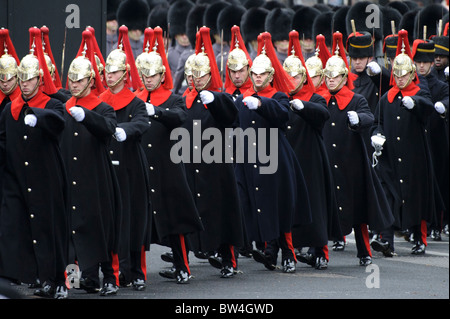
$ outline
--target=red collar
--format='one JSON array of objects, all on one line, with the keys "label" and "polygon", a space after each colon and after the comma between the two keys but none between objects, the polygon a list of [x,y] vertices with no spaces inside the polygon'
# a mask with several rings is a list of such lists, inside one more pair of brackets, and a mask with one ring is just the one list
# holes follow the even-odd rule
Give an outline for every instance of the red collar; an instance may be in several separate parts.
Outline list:
[{"label": "red collar", "polygon": [[337,102],[339,109],[341,110],[345,109],[352,99],[355,93],[352,91],[345,85],[335,94],[331,94],[327,89],[326,93],[325,91],[323,97],[327,100],[327,106],[332,96],[334,96]]},{"label": "red collar", "polygon": [[[191,108],[194,101],[198,94],[197,90],[194,87],[193,89],[188,92],[188,93],[184,95],[186,98],[186,105],[187,109],[189,109]],[[219,92],[218,90],[217,90],[210,90],[208,91]],[[207,106],[204,104],[205,109],[207,109]],[[188,89],[184,92],[186,93],[189,89]]]},{"label": "red collar", "polygon": [[291,96],[293,100],[294,99],[298,99],[304,101],[309,101],[311,98],[314,92],[314,91],[309,88],[301,88],[295,95]]},{"label": "red collar", "polygon": [[139,92],[136,96],[145,102],[148,102],[155,106],[158,106],[164,103],[169,98],[172,93],[169,89],[165,89],[161,84],[157,89],[151,92],[144,88]]},{"label": "red collar", "polygon": [[113,107],[116,111],[121,109],[128,105],[136,96],[133,92],[132,92],[126,87],[124,87],[121,91],[115,94],[112,93],[109,89],[105,91],[99,96],[101,100]]},{"label": "red collar", "polygon": [[73,96],[66,102],[66,109],[69,113],[69,109],[75,105],[84,107],[85,108],[91,110],[98,106],[98,105],[103,102],[91,91],[92,92],[88,95],[79,99]]},{"label": "red collar", "polygon": [[229,82],[231,83],[225,88],[225,92],[231,94],[233,94],[237,88],[241,93],[246,91],[252,87],[252,83],[250,77],[250,75],[247,80],[242,86],[238,88],[233,84],[231,80]]},{"label": "red collar", "polygon": [[11,113],[14,119],[18,120],[21,111],[24,105],[27,104],[31,107],[39,108],[43,109],[51,98],[40,90],[38,90],[37,94],[27,101],[23,100],[23,97],[21,93],[17,98],[12,101],[11,106]]},{"label": "red collar", "polygon": [[405,88],[400,90],[396,84],[388,91],[388,96],[387,94],[388,100],[391,104],[392,103],[399,92],[401,93],[403,97],[408,96],[413,96],[417,94],[417,93],[420,89],[419,85],[418,87],[414,82],[412,82]]},{"label": "red collar", "polygon": [[253,86],[252,86],[247,90],[244,92],[243,96],[244,98],[256,94],[256,95],[268,98],[272,98],[273,95],[278,92],[276,89],[269,84],[262,90],[257,92],[255,91]]}]

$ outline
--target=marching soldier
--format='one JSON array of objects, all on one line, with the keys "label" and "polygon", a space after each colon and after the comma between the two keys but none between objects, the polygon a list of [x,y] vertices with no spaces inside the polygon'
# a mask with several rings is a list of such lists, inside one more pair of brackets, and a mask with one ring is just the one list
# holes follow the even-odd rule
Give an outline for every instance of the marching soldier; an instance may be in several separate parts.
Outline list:
[{"label": "marching soldier", "polygon": [[[235,102],[239,110],[238,128],[254,130],[255,141],[251,142],[249,138],[243,138],[243,161],[236,161],[236,174],[240,192],[240,196],[247,234],[249,241],[268,243],[264,251],[254,250],[252,255],[255,261],[262,263],[267,269],[272,270],[276,268],[278,252],[281,248],[283,273],[293,273],[296,269],[296,258],[292,242],[292,229],[294,225],[305,225],[311,223],[311,214],[306,186],[302,171],[294,153],[285,135],[286,125],[288,118],[289,99],[284,92],[290,91],[290,80],[279,62],[269,33],[264,31],[258,38],[259,55],[255,59],[250,70],[251,79],[253,84],[251,88],[238,97]],[[268,149],[277,156],[266,162],[255,155],[261,153],[260,147]],[[266,134],[263,138],[259,135],[265,130]]]},{"label": "marching soldier", "polygon": [[234,254],[234,247],[243,247],[243,236],[242,219],[236,182],[233,165],[226,157],[227,153],[222,149],[220,159],[210,161],[202,157],[206,141],[198,141],[194,137],[208,129],[218,129],[221,133],[222,145],[226,145],[227,138],[225,128],[232,126],[237,116],[237,110],[230,95],[220,92],[222,83],[213,51],[208,27],[202,27],[199,31],[196,42],[196,55],[192,64],[192,69],[195,87],[184,97],[188,116],[183,126],[189,134],[191,149],[183,155],[188,181],[204,226],[204,231],[190,235],[194,251],[213,254],[217,252],[221,257],[221,277],[226,278],[232,277],[237,266],[237,260]]},{"label": "marching soldier", "polygon": [[442,223],[448,220],[449,188],[449,170],[448,165],[449,155],[448,132],[448,120],[449,90],[448,83],[440,80],[436,77],[435,73],[431,72],[434,62],[434,57],[435,45],[433,41],[416,39],[413,44],[412,56],[416,67],[417,73],[421,75],[426,79],[435,111],[431,113],[427,127],[427,133],[435,175],[438,185],[439,192],[435,192],[437,197],[441,196],[443,201],[442,208],[438,207],[436,225],[430,225],[431,229],[431,239],[441,241],[441,231],[443,227]]},{"label": "marching soldier", "polygon": [[148,163],[150,184],[154,223],[153,242],[172,247],[174,269],[159,272],[163,277],[174,278],[179,284],[188,283],[191,274],[189,269],[187,241],[186,234],[202,231],[203,227],[191,192],[188,185],[183,164],[173,162],[170,157],[170,153],[175,142],[170,139],[171,132],[182,125],[187,116],[184,104],[181,97],[172,93],[173,82],[164,49],[162,31],[161,27],[155,27],[154,32],[154,37],[148,45],[145,51],[138,58],[138,69],[145,88],[136,96],[145,102],[150,125],[150,127],[142,137],[142,145],[145,151]]},{"label": "marching soldier", "polygon": [[[61,142],[61,149],[66,166],[69,185],[71,220],[70,263],[77,263],[83,273],[79,285],[89,293],[100,291],[100,295],[105,296],[116,293],[116,289],[110,289],[119,285],[118,274],[118,262],[117,258],[120,228],[121,208],[121,197],[116,175],[108,152],[110,143],[116,127],[116,116],[113,108],[100,100],[92,90],[93,86],[103,86],[96,68],[94,53],[95,48],[92,41],[92,33],[86,29],[82,34],[83,38],[81,47],[84,51],[71,62],[68,72],[68,84],[72,97],[65,104],[66,111],[64,115],[66,123]],[[103,286],[100,290],[99,268],[103,274]]]},{"label": "marching soldier", "polygon": [[323,136],[332,169],[338,206],[340,223],[343,235],[349,234],[353,228],[357,249],[357,255],[361,266],[366,266],[372,263],[369,241],[368,226],[372,229],[379,229],[386,228],[392,224],[393,220],[384,192],[368,158],[363,133],[372,126],[374,117],[364,97],[352,91],[353,85],[350,77],[341,34],[337,31],[333,36],[333,49],[334,55],[328,60],[324,70],[328,92],[325,96],[330,114],[330,118],[325,125],[323,131]]},{"label": "marching soldier", "polygon": [[[13,44],[9,36],[9,30],[5,29],[0,29],[0,49],[2,54],[0,57],[0,115],[7,104],[16,98],[22,93],[18,84],[17,69],[20,62],[15,51]],[[1,186],[0,191],[1,193]]]},{"label": "marching soldier", "polygon": [[394,224],[390,227],[381,230],[381,240],[373,240],[372,245],[373,249],[381,252],[388,257],[393,255],[395,250],[394,245],[393,234],[395,229],[404,230],[408,229],[414,234],[414,244],[411,254],[424,254],[426,246],[426,222],[431,222],[434,217],[435,206],[434,189],[434,174],[432,170],[431,155],[425,131],[427,121],[434,109],[429,94],[417,85],[418,79],[409,46],[407,30],[400,30],[398,36],[397,55],[392,64],[393,87],[382,97],[376,110],[372,136],[372,144],[376,150],[382,150],[376,169],[381,180],[392,211],[395,218]]},{"label": "marching soldier", "polygon": [[1,178],[3,186],[3,194],[0,221],[0,276],[30,284],[39,279],[43,286],[33,293],[41,297],[64,299],[68,297],[64,274],[67,263],[68,234],[67,183],[66,174],[58,143],[65,124],[63,116],[64,109],[61,102],[46,95],[43,91],[51,94],[57,92],[45,61],[41,39],[41,31],[37,28],[30,28],[30,53],[23,58],[18,68],[19,84],[22,94],[11,102],[7,104],[0,118],[0,167],[4,167]]},{"label": "marching soldier", "polygon": [[292,53],[285,60],[283,67],[290,76],[295,80],[296,86],[294,90],[289,92],[290,106],[287,137],[296,155],[304,174],[308,192],[312,215],[312,223],[302,227],[294,227],[293,232],[293,241],[294,247],[310,247],[306,254],[297,255],[299,261],[307,263],[317,269],[326,269],[329,261],[328,248],[328,238],[338,238],[342,237],[340,230],[334,186],[330,165],[321,133],[323,126],[330,116],[324,98],[314,92],[314,85],[306,69],[300,44],[298,31],[290,31],[289,51]]},{"label": "marching soldier", "polygon": [[[119,47],[111,52],[107,57],[105,69],[108,89],[100,95],[100,99],[114,108],[116,114],[117,124],[112,142],[110,146],[110,155],[116,169],[123,205],[119,252],[120,280],[120,286],[132,286],[139,291],[145,285],[146,275],[145,252],[149,250],[152,218],[150,213],[151,205],[149,194],[150,190],[148,178],[147,161],[141,143],[142,136],[149,127],[145,103],[137,97],[130,89],[142,87],[128,40],[128,28],[122,25],[119,29]],[[111,294],[118,288],[111,286]]]}]

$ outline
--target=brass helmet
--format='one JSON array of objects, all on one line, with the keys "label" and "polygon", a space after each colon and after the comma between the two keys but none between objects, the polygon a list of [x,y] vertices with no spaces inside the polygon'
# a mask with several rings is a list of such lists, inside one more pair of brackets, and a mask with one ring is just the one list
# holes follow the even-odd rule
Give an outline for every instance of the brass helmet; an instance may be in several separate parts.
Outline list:
[{"label": "brass helmet", "polygon": [[273,75],[275,70],[272,66],[271,60],[270,59],[266,54],[265,48],[263,48],[260,55],[259,55],[254,59],[250,72],[257,74],[261,74],[267,72],[269,72],[271,76],[272,75]]},{"label": "brass helmet", "polygon": [[143,53],[139,55],[136,61],[136,66],[138,70],[140,75],[144,75],[148,77],[157,74],[161,73],[165,73],[166,70],[162,59],[160,55],[157,51],[157,43],[156,41],[152,52],[148,52],[148,45]]},{"label": "brass helmet", "polygon": [[334,55],[328,59],[326,65],[324,69],[324,75],[329,78],[333,78],[340,75],[343,75],[344,79],[348,74],[348,69],[345,62],[341,57],[337,49]]},{"label": "brass helmet", "polygon": [[34,49],[35,45],[33,44],[29,54],[22,58],[22,59],[19,66],[18,67],[18,78],[22,81],[24,82],[29,80],[35,77],[39,77],[43,75],[43,70],[39,68],[41,67],[39,65],[39,61],[36,55],[34,55]]},{"label": "brass helmet", "polygon": [[298,74],[302,74],[302,76],[306,76],[306,70],[301,61],[299,57],[295,55],[295,51],[293,50],[292,49],[292,54],[287,57],[284,62],[283,65],[284,70],[291,76],[294,77],[298,75]]},{"label": "brass helmet", "polygon": [[211,72],[211,69],[209,57],[207,55],[204,51],[204,47],[202,47],[202,51],[195,55],[192,62],[192,74],[194,78],[199,78]]},{"label": "brass helmet", "polygon": [[316,49],[315,55],[308,58],[305,62],[306,67],[309,74],[311,78],[317,76],[323,76],[323,66],[322,61],[319,57],[319,49]]},{"label": "brass helmet", "polygon": [[[92,67],[92,65],[89,59],[85,56],[86,52],[86,51],[83,51],[82,55],[75,58],[71,63],[69,67],[68,73],[68,77],[71,81],[76,82],[81,80],[85,78],[92,78],[96,75]],[[86,50],[86,46],[85,49]]]},{"label": "brass helmet", "polygon": [[193,74],[192,69],[192,65],[196,55],[195,54],[191,54],[187,59],[185,63],[184,70],[185,77],[186,76],[192,76]]},{"label": "brass helmet", "polygon": [[398,77],[401,77],[409,73],[415,73],[416,69],[415,65],[412,59],[405,52],[405,46],[403,42],[401,53],[396,56],[393,62],[392,69],[393,74]]},{"label": "brass helmet", "polygon": [[125,71],[128,69],[127,66],[127,58],[126,54],[123,50],[122,48],[122,44],[120,44],[118,49],[114,49],[114,50],[110,52],[105,63],[106,64],[105,69],[106,73],[110,73],[118,71]]},{"label": "brass helmet", "polygon": [[238,47],[240,46],[236,40],[235,48],[229,53],[227,63],[228,68],[233,71],[238,71],[242,69],[244,67],[249,65],[249,63],[246,55],[244,51]]},{"label": "brass helmet", "polygon": [[10,80],[12,78],[17,75],[18,71],[18,68],[16,60],[13,56],[9,55],[7,49],[5,49],[5,54],[0,57],[0,80],[5,82]]}]

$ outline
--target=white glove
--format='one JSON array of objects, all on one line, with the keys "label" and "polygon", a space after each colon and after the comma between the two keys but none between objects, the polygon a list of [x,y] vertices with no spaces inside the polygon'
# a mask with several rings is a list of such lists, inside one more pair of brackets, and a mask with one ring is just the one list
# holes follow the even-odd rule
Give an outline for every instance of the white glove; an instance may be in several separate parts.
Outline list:
[{"label": "white glove", "polygon": [[247,109],[254,110],[258,108],[259,101],[256,97],[250,96],[247,97],[243,99],[244,104],[249,108]]},{"label": "white glove", "polygon": [[442,102],[439,101],[434,104],[434,106],[435,110],[440,114],[446,113],[445,112],[445,107]]},{"label": "white glove", "polygon": [[290,102],[292,107],[297,110],[302,110],[304,107],[304,105],[302,101],[298,99],[295,99]]},{"label": "white glove", "polygon": [[85,112],[83,109],[83,108],[76,106],[69,108],[69,111],[73,118],[78,122],[80,122],[84,120],[85,116]]},{"label": "white glove", "polygon": [[357,125],[359,123],[359,119],[358,114],[354,111],[351,111],[347,112],[347,113],[349,121],[352,126]]},{"label": "white glove", "polygon": [[37,117],[33,114],[27,114],[24,118],[24,123],[29,126],[31,127],[35,127],[37,121]]},{"label": "white glove", "polygon": [[403,105],[408,109],[410,110],[411,109],[414,107],[414,101],[411,97],[407,96],[402,99],[402,101]]},{"label": "white glove", "polygon": [[214,97],[213,93],[212,93],[208,91],[201,91],[200,93],[200,97],[202,101],[203,104],[208,104],[214,101]]},{"label": "white glove", "polygon": [[145,102],[147,103],[145,103],[146,107],[147,113],[149,116],[153,116],[155,114],[155,110],[154,106],[150,103]]},{"label": "white glove", "polygon": [[126,140],[127,137],[125,132],[123,128],[117,127],[116,126],[115,137],[118,142],[122,142]]},{"label": "white glove", "polygon": [[449,77],[449,66],[448,66],[444,69],[444,73],[446,77]]},{"label": "white glove", "polygon": [[376,61],[372,61],[367,64],[367,66],[368,74],[372,76],[375,75],[380,74],[381,72],[381,68]]}]

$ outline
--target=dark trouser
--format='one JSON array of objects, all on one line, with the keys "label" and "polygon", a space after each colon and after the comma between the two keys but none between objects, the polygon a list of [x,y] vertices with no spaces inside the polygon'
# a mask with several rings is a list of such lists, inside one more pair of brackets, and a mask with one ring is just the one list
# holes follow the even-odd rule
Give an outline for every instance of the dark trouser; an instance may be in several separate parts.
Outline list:
[{"label": "dark trouser", "polygon": [[361,224],[359,225],[354,225],[353,227],[355,238],[357,250],[357,257],[359,258],[367,256],[373,257],[372,256],[369,240],[369,236],[368,229],[366,224]]},{"label": "dark trouser", "polygon": [[270,256],[275,265],[277,262],[278,252],[281,248],[282,257],[282,261],[289,259],[293,261],[297,262],[294,249],[292,242],[292,233],[285,233],[280,235],[279,239],[272,240],[266,243],[265,254]]},{"label": "dark trouser", "polygon": [[189,250],[188,250],[186,241],[185,236],[181,234],[175,235],[169,235],[169,243],[171,247],[173,255],[174,263],[173,261],[174,266],[177,271],[181,271],[181,270],[190,274],[188,254]]},{"label": "dark trouser", "polygon": [[120,271],[124,276],[125,282],[131,282],[138,279],[146,280],[146,261],[145,250],[144,245],[140,251],[130,251],[130,254],[128,258],[120,259]]},{"label": "dark trouser", "polygon": [[221,244],[218,249],[218,252],[222,259],[222,265],[228,267],[232,267],[236,270],[238,266],[237,263],[237,259],[235,256],[235,251],[234,246],[227,244]]},{"label": "dark trouser", "polygon": [[322,247],[311,247],[308,249],[308,253],[316,257],[324,257],[328,262],[329,260],[328,246],[326,245]]},{"label": "dark trouser", "polygon": [[97,287],[100,287],[99,270],[101,270],[103,274],[103,284],[110,283],[118,286],[119,284],[118,271],[118,267],[117,256],[113,256],[112,258],[107,261],[99,263],[100,264],[82,270],[82,277],[91,279]]}]

